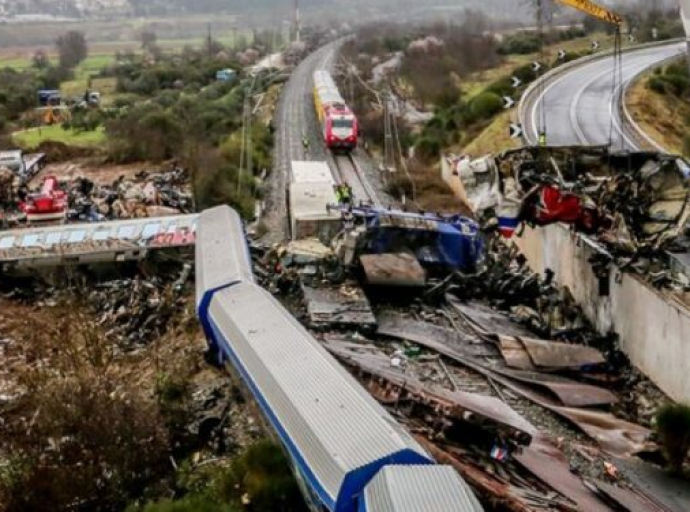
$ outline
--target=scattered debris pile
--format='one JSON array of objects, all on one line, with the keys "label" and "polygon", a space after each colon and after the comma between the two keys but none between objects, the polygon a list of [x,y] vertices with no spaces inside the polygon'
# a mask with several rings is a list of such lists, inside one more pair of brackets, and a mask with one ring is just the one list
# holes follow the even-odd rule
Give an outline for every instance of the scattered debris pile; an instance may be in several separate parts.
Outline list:
[{"label": "scattered debris pile", "polygon": [[85,177],[76,178],[66,185],[69,195],[69,208],[68,219],[75,221],[96,221],[163,216],[194,212],[194,204],[189,185],[189,180],[185,170],[175,166],[171,171],[155,173],[144,171],[139,173],[132,179],[127,179],[123,176],[106,186],[100,186]]},{"label": "scattered debris pile", "polygon": [[[679,243],[690,218],[688,172],[688,164],[679,157],[650,152],[628,153],[611,153],[607,147],[526,147],[472,161],[465,157],[450,159],[450,166],[460,181],[467,203],[486,226],[496,226],[504,236],[509,237],[523,224],[534,227],[558,223],[570,224],[577,231],[593,238],[603,246],[595,264],[601,269],[613,261],[623,270],[654,276],[668,268],[666,251]],[[657,286],[682,290],[690,288],[690,280],[680,272],[672,276],[666,273],[653,280]]]},{"label": "scattered debris pile", "polygon": [[66,180],[53,176],[46,177],[37,189],[32,189],[25,183],[19,185],[15,183],[2,198],[2,208],[6,212],[5,219],[8,227],[20,227],[26,220],[29,224],[50,221],[85,222],[99,222],[109,220],[167,216],[194,212],[194,204],[189,177],[185,170],[174,165],[171,170],[162,172],[141,171],[131,178],[121,176],[109,184],[99,184],[84,176],[80,176]]},{"label": "scattered debris pile", "polygon": [[[255,268],[262,282],[308,325],[323,343],[397,419],[407,425],[438,460],[453,465],[489,504],[505,510],[681,511],[690,500],[688,491],[668,500],[666,479],[642,487],[628,468],[642,456],[654,458],[660,454],[651,430],[652,412],[668,398],[633,368],[618,350],[616,336],[601,336],[591,327],[569,293],[557,287],[550,274],[543,278],[532,272],[516,248],[497,236],[488,235],[483,243],[484,259],[473,269],[450,269],[430,275],[424,283],[395,283],[406,300],[388,294],[382,303],[376,287],[391,285],[391,281],[371,282],[371,275],[388,277],[380,267],[386,261],[393,270],[399,263],[382,251],[383,260],[357,266],[346,263],[347,244],[337,245],[334,251],[313,240],[296,242],[263,250],[254,246]],[[397,247],[405,247],[404,236]]]}]

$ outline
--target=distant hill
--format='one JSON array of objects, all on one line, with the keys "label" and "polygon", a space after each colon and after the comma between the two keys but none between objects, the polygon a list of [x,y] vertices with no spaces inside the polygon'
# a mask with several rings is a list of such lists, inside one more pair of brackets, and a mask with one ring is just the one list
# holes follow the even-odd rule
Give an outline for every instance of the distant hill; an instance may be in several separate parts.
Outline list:
[{"label": "distant hill", "polygon": [[[294,0],[0,0],[0,16],[37,15],[47,15],[67,17],[96,17],[120,15],[131,16],[164,15],[202,13],[231,13],[236,14],[265,12],[286,17],[291,12]],[[505,16],[512,12],[524,12],[521,0],[428,0],[421,2],[417,0],[353,0],[346,2],[339,0],[300,0],[305,19],[313,16],[337,18],[341,12],[359,13],[377,11],[395,18],[404,13],[409,14],[411,9],[415,12],[431,12],[440,9],[461,10],[467,7],[487,10],[491,14]]]}]

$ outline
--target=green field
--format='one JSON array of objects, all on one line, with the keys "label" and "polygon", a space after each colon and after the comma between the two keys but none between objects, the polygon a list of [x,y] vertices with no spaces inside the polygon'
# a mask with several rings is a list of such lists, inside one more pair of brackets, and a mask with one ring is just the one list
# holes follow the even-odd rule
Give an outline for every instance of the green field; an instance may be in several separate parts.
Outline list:
[{"label": "green field", "polygon": [[[132,51],[136,53],[141,51],[141,42],[132,40],[104,43],[94,43],[90,45],[89,57],[79,66],[85,71],[94,72],[114,62],[114,58],[117,52],[123,52]],[[22,52],[23,56],[17,56],[16,49],[10,54],[4,53],[0,47],[0,68],[7,67],[22,70],[31,67],[31,55],[41,47],[28,47]],[[157,45],[166,51],[176,51],[188,46],[198,48],[205,44],[206,39],[201,37],[179,39],[159,40]],[[235,37],[230,35],[213,38],[224,45],[231,46],[235,43]],[[53,47],[42,47],[48,54],[54,64],[57,60],[57,55]],[[251,32],[238,34],[238,38],[242,36],[247,40],[251,39]]]},{"label": "green field", "polygon": [[71,146],[80,147],[92,147],[100,145],[106,140],[105,132],[102,128],[89,132],[78,132],[63,129],[61,125],[53,125],[14,133],[13,138],[14,142],[24,149],[29,149],[36,148],[40,143],[48,141],[65,143]]}]

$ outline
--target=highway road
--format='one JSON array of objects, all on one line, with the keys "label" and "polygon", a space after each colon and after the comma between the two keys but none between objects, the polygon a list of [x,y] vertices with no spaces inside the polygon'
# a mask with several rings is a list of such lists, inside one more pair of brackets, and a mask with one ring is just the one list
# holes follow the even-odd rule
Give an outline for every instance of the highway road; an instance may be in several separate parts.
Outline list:
[{"label": "highway road", "polygon": [[614,88],[614,58],[610,56],[586,62],[567,71],[545,79],[542,86],[535,87],[522,102],[521,117],[525,136],[529,143],[536,144],[538,140],[538,131],[545,119],[548,145],[606,145],[611,143],[613,149],[624,150],[640,149],[643,144],[621,114],[620,103],[625,87],[641,73],[659,63],[679,55],[685,50],[685,43],[674,43],[667,45],[631,51],[623,54],[622,79]]}]

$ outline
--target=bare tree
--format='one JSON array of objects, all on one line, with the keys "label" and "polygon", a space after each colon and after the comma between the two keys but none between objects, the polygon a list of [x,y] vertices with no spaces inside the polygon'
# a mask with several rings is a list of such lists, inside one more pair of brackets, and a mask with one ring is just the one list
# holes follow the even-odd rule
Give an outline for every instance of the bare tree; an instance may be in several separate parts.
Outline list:
[{"label": "bare tree", "polygon": [[157,47],[157,43],[158,39],[156,33],[150,30],[145,29],[141,32],[140,37],[141,45],[143,50],[149,51],[154,51]]},{"label": "bare tree", "polygon": [[58,50],[60,67],[69,69],[73,68],[85,60],[88,54],[88,47],[84,33],[77,31],[70,31],[58,38],[55,43]]},{"label": "bare tree", "polygon": [[39,48],[32,57],[32,66],[37,69],[44,69],[50,67],[50,61],[46,51]]}]

